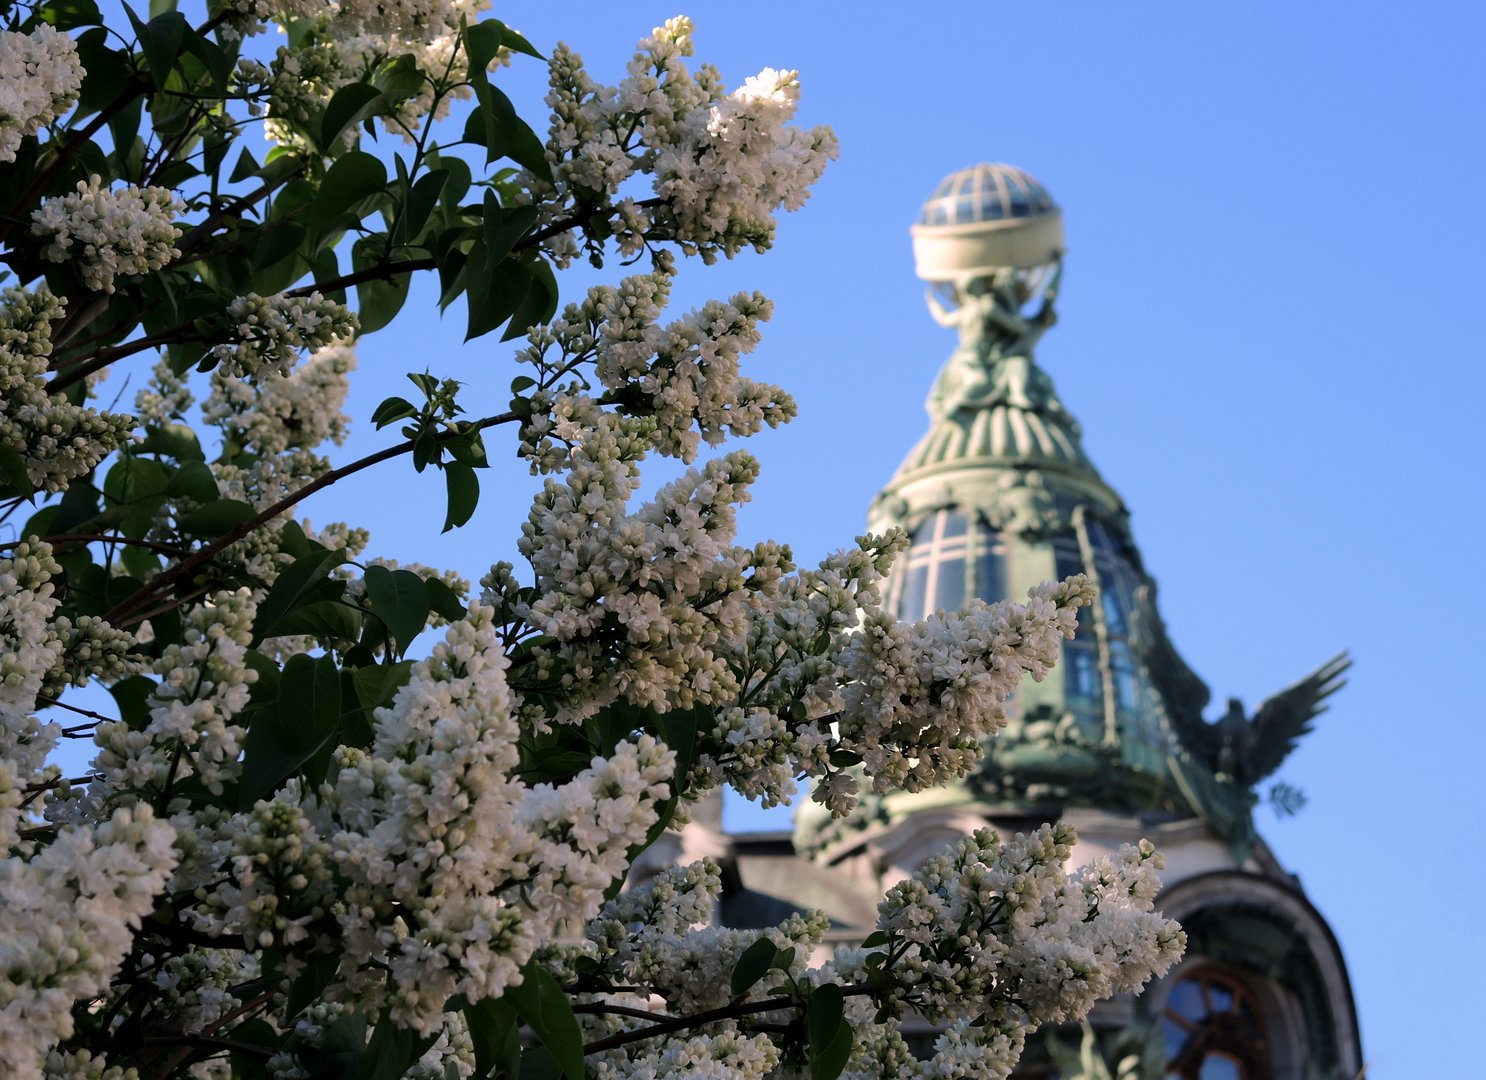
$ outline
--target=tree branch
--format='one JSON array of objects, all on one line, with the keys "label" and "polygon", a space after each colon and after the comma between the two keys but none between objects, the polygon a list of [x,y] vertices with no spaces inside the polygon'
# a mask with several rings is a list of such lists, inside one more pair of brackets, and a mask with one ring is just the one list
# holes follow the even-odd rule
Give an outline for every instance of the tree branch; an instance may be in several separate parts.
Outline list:
[{"label": "tree branch", "polygon": [[[623,1032],[586,1044],[583,1049],[585,1056],[594,1054],[658,1036],[723,1020],[763,1013],[804,1007],[802,1001],[788,997],[778,997],[750,1002],[740,1002],[686,1016],[661,1019],[647,1028]],[[870,988],[862,983],[841,987],[844,996],[861,996],[870,992]]]},{"label": "tree branch", "polygon": [[[175,565],[164,570],[113,608],[103,619],[111,625],[122,629],[143,619],[143,615],[126,622],[121,621],[137,612],[154,596],[187,579],[219,553],[311,495],[372,466],[412,451],[415,440],[408,440],[369,455],[343,467],[332,470],[282,498],[247,521],[235,527]],[[476,421],[474,427],[484,429],[520,419],[515,412],[507,412]],[[442,442],[457,436],[455,432],[444,432],[436,437]]]}]

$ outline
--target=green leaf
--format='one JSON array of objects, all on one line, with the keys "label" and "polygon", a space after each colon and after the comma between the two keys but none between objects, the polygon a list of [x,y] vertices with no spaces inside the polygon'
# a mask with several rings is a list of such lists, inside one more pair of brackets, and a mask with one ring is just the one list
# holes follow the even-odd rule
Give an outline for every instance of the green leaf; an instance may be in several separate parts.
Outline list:
[{"label": "green leaf", "polygon": [[741,954],[734,967],[731,977],[731,992],[734,998],[741,998],[758,983],[772,968],[777,949],[774,943],[766,937],[760,937]]},{"label": "green leaf", "polygon": [[473,75],[477,73],[485,73],[496,56],[503,42],[503,25],[493,19],[487,19],[464,28],[465,44],[468,59],[467,70]]},{"label": "green leaf", "polygon": [[539,217],[539,208],[531,206],[502,207],[494,193],[487,189],[482,206],[486,265],[492,269],[510,253],[516,243],[530,231]]},{"label": "green leaf", "polygon": [[113,504],[129,505],[151,497],[163,495],[167,492],[170,477],[163,465],[156,461],[129,456],[120,458],[110,469],[104,481],[104,493]]},{"label": "green leaf", "polygon": [[375,426],[378,430],[398,421],[417,415],[419,410],[404,398],[393,396],[383,400],[374,411],[371,418]]},{"label": "green leaf", "polygon": [[338,158],[331,166],[322,181],[312,209],[313,222],[322,228],[366,198],[385,193],[388,179],[386,169],[381,161],[369,154],[358,150],[353,150]]},{"label": "green leaf", "polygon": [[373,82],[383,93],[389,105],[393,105],[419,94],[427,81],[427,76],[418,68],[416,59],[413,55],[405,53],[386,64],[375,73]]},{"label": "green leaf", "polygon": [[253,703],[275,705],[279,696],[280,669],[278,664],[260,651],[249,648],[244,655],[244,664],[255,672],[257,676],[250,689],[250,698]]},{"label": "green leaf", "polygon": [[102,24],[102,17],[98,7],[92,0],[50,0],[40,8],[41,19],[60,30],[69,30],[84,26],[98,26]]},{"label": "green leaf", "polygon": [[76,35],[75,41],[84,76],[78,100],[79,114],[96,112],[115,101],[122,87],[139,85],[126,60],[127,50],[118,50],[110,47],[109,32],[101,26]]},{"label": "green leaf", "polygon": [[145,24],[126,6],[125,10],[134,28],[152,80],[157,88],[163,88],[175,64],[181,48],[183,38],[188,28],[184,15],[175,11],[164,12]]},{"label": "green leaf", "polygon": [[500,44],[513,51],[520,52],[540,60],[547,59],[540,53],[519,33],[511,29],[499,20],[495,19],[487,19],[482,21],[482,25],[493,25],[499,27],[501,34]]},{"label": "green leaf", "polygon": [[260,230],[253,258],[253,269],[260,270],[272,267],[299,252],[307,237],[307,231],[297,224],[280,222]]},{"label": "green leaf", "polygon": [[876,948],[886,944],[888,940],[887,934],[880,930],[876,930],[867,936],[862,942],[860,947],[866,949]]},{"label": "green leaf", "polygon": [[184,35],[183,44],[184,50],[200,60],[212,82],[213,87],[217,94],[225,94],[234,64],[225,51],[213,41],[196,33],[194,29],[188,27]]},{"label": "green leaf", "polygon": [[403,273],[392,277],[361,282],[356,286],[358,299],[357,314],[361,334],[366,334],[381,329],[392,322],[406,302],[410,292],[411,274]]},{"label": "green leaf", "polygon": [[415,471],[421,473],[431,464],[441,460],[442,455],[440,441],[426,429],[419,431],[413,439],[414,443],[412,453]]},{"label": "green leaf", "polygon": [[347,85],[336,91],[326,106],[321,127],[319,147],[327,152],[334,146],[346,129],[370,113],[369,105],[383,97],[382,91],[367,83],[358,82]]},{"label": "green leaf", "polygon": [[424,578],[424,584],[428,594],[429,604],[432,611],[446,620],[454,622],[464,618],[467,612],[454,590],[442,580],[436,577]]},{"label": "green leaf", "polygon": [[261,167],[249,149],[244,146],[229,178],[230,183],[237,183],[259,173]]},{"label": "green leaf", "polygon": [[806,1023],[809,1051],[809,1065],[811,1080],[836,1080],[844,1068],[852,1047],[853,1037],[851,1026],[844,1021],[844,996],[840,987],[832,982],[816,987],[806,1002]]},{"label": "green leaf", "polygon": [[558,302],[558,287],[550,265],[542,257],[536,257],[533,263],[534,271],[528,291],[512,315],[511,320],[501,340],[506,341],[525,335],[533,325],[549,322],[556,311]]},{"label": "green leaf", "polygon": [[158,555],[145,548],[130,544],[123,546],[120,555],[120,560],[128,574],[135,580],[146,580],[153,577],[161,568],[161,562]]},{"label": "green leaf", "polygon": [[668,748],[674,750],[677,756],[673,783],[675,790],[679,791],[695,759],[698,731],[703,720],[707,719],[710,730],[711,712],[704,708],[694,708],[689,710],[673,710],[660,716],[659,721],[663,740]]},{"label": "green leaf", "polygon": [[300,652],[289,657],[280,674],[277,706],[281,733],[293,749],[316,747],[327,737],[335,735],[341,713],[341,689],[338,668],[333,658],[326,656],[313,657]]},{"label": "green leaf", "polygon": [[362,633],[360,609],[340,600],[326,599],[305,603],[279,621],[274,628],[274,636],[303,634],[314,636],[322,642],[337,645],[356,641]]},{"label": "green leaf", "polygon": [[152,453],[181,462],[188,461],[204,461],[204,453],[195,434],[189,427],[179,423],[168,423],[161,427],[147,426],[145,438],[133,448],[136,453]]},{"label": "green leaf", "polygon": [[[466,266],[468,318],[466,341],[482,336],[501,326],[521,304],[531,287],[532,277],[526,266],[518,260],[506,259],[491,269],[478,265],[472,250],[470,264]],[[483,245],[483,241],[476,244],[477,251]]]},{"label": "green leaf", "polygon": [[405,652],[409,644],[422,630],[426,624],[429,609],[427,592],[422,578],[408,570],[390,570],[385,567],[372,565],[363,574],[366,594],[370,609],[385,625],[399,652]]},{"label": "green leaf", "polygon": [[198,536],[217,537],[253,520],[258,512],[252,505],[238,500],[218,499],[189,511],[179,519],[178,526],[182,532]]},{"label": "green leaf", "polygon": [[5,444],[0,444],[0,485],[0,492],[7,496],[30,496],[35,489],[32,483],[24,460],[17,451]]},{"label": "green leaf", "polygon": [[256,641],[272,635],[276,624],[281,621],[301,604],[308,601],[315,588],[333,568],[346,561],[347,557],[344,549],[317,551],[298,560],[282,571],[257,609],[254,624],[254,633]]},{"label": "green leaf", "polygon": [[473,78],[473,84],[479,105],[471,114],[464,133],[466,139],[486,147],[486,165],[503,157],[508,157],[543,180],[551,182],[552,177],[542,141],[517,113],[509,98],[497,87],[484,78]]},{"label": "green leaf", "polygon": [[205,503],[219,498],[219,492],[215,476],[210,468],[202,461],[187,461],[174,471],[170,477],[164,493],[176,498],[185,498],[198,503]]},{"label": "green leaf", "polygon": [[446,516],[442,532],[447,532],[468,522],[475,510],[479,500],[479,482],[475,470],[467,464],[457,461],[449,461],[444,464],[448,500]]},{"label": "green leaf", "polygon": [[582,1080],[585,1076],[582,1033],[568,997],[552,975],[533,960],[522,968],[523,982],[518,986],[508,987],[504,995],[556,1060],[563,1074],[571,1080]]},{"label": "green leaf", "polygon": [[280,530],[279,548],[281,552],[295,559],[302,558],[314,550],[300,525],[292,519],[284,522]]},{"label": "green leaf", "polygon": [[398,690],[409,682],[413,662],[404,660],[394,664],[375,664],[365,667],[358,668],[351,672],[355,692],[364,711],[369,713],[377,708],[391,705]]},{"label": "green leaf", "polygon": [[419,178],[409,193],[402,223],[402,240],[411,244],[419,237],[437,205],[439,199],[450,179],[452,173],[447,169],[436,169]]},{"label": "green leaf", "polygon": [[379,1020],[366,1049],[348,1075],[350,1080],[402,1080],[412,1066],[435,1041],[436,1035],[422,1036],[411,1030],[399,1027],[385,1013]]},{"label": "green leaf", "polygon": [[324,733],[318,741],[295,746],[283,731],[283,720],[274,707],[256,706],[247,710],[248,730],[243,742],[244,753],[239,785],[239,805],[242,810],[248,810],[258,801],[272,794],[287,779],[299,771],[304,764],[333,739],[335,732]]},{"label": "green leaf", "polygon": [[482,1079],[500,1072],[511,1078],[519,1076],[521,1065],[520,1025],[516,1011],[506,1000],[487,999],[476,1003],[463,1003],[463,1010],[475,1055],[475,1076]]},{"label": "green leaf", "polygon": [[290,986],[283,1015],[292,1017],[319,1001],[322,993],[333,977],[342,958],[339,953],[327,954],[311,954],[303,957],[304,969]]},{"label": "green leaf", "polygon": [[550,1049],[544,1045],[528,1049],[523,1052],[520,1063],[519,1080],[559,1080],[563,1073],[557,1059]]}]

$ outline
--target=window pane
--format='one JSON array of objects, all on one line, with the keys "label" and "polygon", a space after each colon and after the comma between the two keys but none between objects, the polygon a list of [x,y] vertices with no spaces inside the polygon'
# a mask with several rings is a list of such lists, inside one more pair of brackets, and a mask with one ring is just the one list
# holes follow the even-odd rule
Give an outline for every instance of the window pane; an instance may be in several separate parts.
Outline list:
[{"label": "window pane", "polygon": [[904,583],[902,598],[898,610],[898,617],[906,621],[918,621],[926,616],[926,597],[929,567],[925,562],[908,568]]},{"label": "window pane", "polygon": [[1220,1054],[1210,1054],[1203,1059],[1198,1075],[1199,1080],[1245,1080],[1245,1071],[1236,1059]]},{"label": "window pane", "polygon": [[1168,1060],[1175,1058],[1186,1041],[1187,1031],[1169,1016],[1163,1019],[1163,1036]]},{"label": "window pane", "polygon": [[957,611],[964,606],[966,599],[965,579],[966,575],[966,563],[963,558],[950,557],[940,561],[931,609]]},{"label": "window pane", "polygon": [[938,516],[943,520],[943,530],[941,534],[945,538],[963,536],[966,532],[966,516],[962,511],[954,509],[940,511]]},{"label": "window pane", "polygon": [[1184,980],[1174,987],[1167,1001],[1167,1007],[1182,1017],[1195,1022],[1201,1019],[1207,1012],[1198,984],[1190,980]]},{"label": "window pane", "polygon": [[993,552],[982,550],[977,559],[975,570],[975,595],[988,602],[995,602],[1002,599],[1007,595],[1003,577],[1003,560]]},{"label": "window pane", "polygon": [[1110,633],[1120,636],[1128,636],[1128,621],[1124,596],[1125,591],[1121,586],[1125,583],[1121,580],[1122,576],[1117,570],[1113,573],[1101,574],[1104,586],[1101,594],[1105,619]]},{"label": "window pane", "polygon": [[1070,699],[1094,702],[1099,698],[1099,682],[1096,656],[1092,646],[1085,647],[1075,642],[1065,644],[1065,660],[1067,664],[1066,691]]}]

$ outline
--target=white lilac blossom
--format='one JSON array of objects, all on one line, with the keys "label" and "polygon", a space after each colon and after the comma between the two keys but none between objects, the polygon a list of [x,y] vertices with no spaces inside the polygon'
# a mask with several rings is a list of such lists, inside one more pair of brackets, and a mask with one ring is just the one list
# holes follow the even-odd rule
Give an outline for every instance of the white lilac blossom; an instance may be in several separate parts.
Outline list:
[{"label": "white lilac blossom", "polygon": [[517,763],[517,729],[501,651],[489,610],[476,603],[427,660],[418,662],[390,708],[379,710],[371,752],[339,749],[334,783],[316,795],[291,785],[238,820],[230,830],[229,880],[217,884],[195,916],[207,930],[242,936],[248,948],[298,944],[316,919],[335,918],[345,959],[336,993],[374,1008],[385,1004],[399,1021],[429,1035],[439,1029],[446,1000],[458,993],[472,1000],[499,996],[535,951],[567,921],[593,918],[611,881],[624,872],[630,847],[643,841],[668,793],[674,755],[647,736],[621,746],[562,785],[526,785],[511,775]]},{"label": "white lilac blossom", "polygon": [[[766,930],[730,930],[707,926],[720,889],[719,870],[710,861],[669,869],[611,903],[587,926],[583,945],[558,947],[552,960],[563,970],[576,957],[662,1015],[688,1015],[729,1003],[732,970],[744,948],[764,937],[783,953],[780,966],[764,976],[758,995],[766,998],[793,984],[846,986],[852,1046],[843,1076],[865,1079],[879,1076],[1005,1078],[1018,1059],[1025,1036],[1040,1025],[1083,1014],[1096,998],[1135,990],[1176,962],[1185,941],[1180,929],[1151,910],[1161,860],[1148,843],[1126,847],[1070,874],[1065,867],[1075,835],[1061,823],[1003,841],[985,829],[925,863],[920,871],[891,889],[880,907],[876,948],[841,950],[823,967],[810,967],[808,958],[827,925],[820,913],[798,915]],[[601,1052],[591,1060],[597,1076],[665,1075],[656,1063],[696,1052],[690,1031]],[[897,1028],[905,1008],[946,1026],[927,1061],[915,1061]],[[627,1014],[584,1016],[588,1040],[636,1029]],[[736,1035],[732,1020],[717,1025]]]},{"label": "white lilac blossom", "polygon": [[33,292],[11,287],[0,294],[0,444],[18,453],[33,486],[46,493],[65,491],[72,480],[90,471],[109,454],[128,441],[133,423],[132,417],[92,409],[47,392],[48,361],[52,351],[51,326],[64,315],[65,303],[42,286]]},{"label": "white lilac blossom", "polygon": [[13,162],[22,139],[35,134],[41,127],[53,123],[70,109],[80,90],[84,72],[73,40],[66,34],[43,22],[28,33],[0,30],[0,162]]},{"label": "white lilac blossom", "polygon": [[327,441],[335,445],[343,444],[348,432],[349,419],[342,410],[349,390],[348,374],[355,368],[355,353],[348,345],[332,345],[319,349],[285,375],[270,369],[251,382],[219,366],[211,375],[211,392],[202,404],[202,418],[220,429],[230,444],[229,457],[239,448],[251,447],[256,454],[277,455],[293,449],[315,450]]},{"label": "white lilac blossom", "polygon": [[93,767],[99,778],[90,792],[92,799],[157,798],[166,796],[171,786],[193,775],[214,794],[240,773],[243,729],[236,721],[246,705],[256,672],[244,662],[255,606],[247,589],[215,594],[190,612],[180,643],[167,646],[154,667],[161,680],[148,699],[149,718],[142,730],[121,721],[99,723],[93,736],[100,750]]},{"label": "white lilac blossom", "polygon": [[[546,203],[545,215],[553,221],[577,207],[612,198],[618,225],[614,232],[622,254],[636,255],[653,241],[669,241],[709,262],[749,247],[762,251],[773,245],[776,211],[799,209],[828,162],[838,155],[837,141],[829,128],[800,129],[791,125],[800,91],[797,72],[766,69],[727,95],[715,71],[703,65],[694,75],[684,62],[693,52],[691,19],[677,16],[640,41],[625,78],[616,88],[599,85],[587,74],[578,55],[561,44],[551,53],[548,104],[553,111],[546,152],[554,174],[555,198],[546,198],[545,184],[532,178],[533,191]],[[655,197],[638,202],[619,193],[629,180],[649,174]],[[547,245],[561,265],[578,253],[570,235],[559,234]]]},{"label": "white lilac blossom", "polygon": [[227,341],[213,348],[211,354],[226,375],[249,379],[272,375],[287,376],[304,351],[346,344],[357,332],[357,319],[344,305],[324,298],[317,290],[306,296],[279,295],[263,297],[253,293],[235,298],[227,307]]},{"label": "white lilac blossom", "polygon": [[974,598],[959,612],[938,612],[920,624],[903,624],[881,609],[868,613],[840,659],[849,678],[840,722],[842,735],[860,754],[878,792],[899,788],[915,791],[965,775],[979,759],[981,739],[1005,725],[1003,706],[1026,674],[1040,681],[1057,660],[1061,639],[1073,638],[1078,608],[1093,601],[1093,586],[1084,574],[1033,588],[1025,605],[989,604]]},{"label": "white lilac blossom", "polygon": [[[518,358],[537,367],[544,385],[551,385],[568,372],[588,362],[607,393],[623,396],[629,410],[655,418],[654,446],[659,452],[691,462],[701,442],[716,446],[728,435],[744,437],[791,420],[797,411],[793,398],[781,389],[740,376],[739,357],[752,351],[762,337],[758,326],[772,315],[772,304],[758,293],[740,293],[727,302],[715,300],[664,326],[659,320],[669,295],[672,273],[660,271],[624,279],[618,287],[595,286],[581,304],[568,305],[558,320],[529,332],[529,346]],[[550,425],[528,424],[528,455],[538,470],[554,459]]]},{"label": "white lilac blossom", "polygon": [[[173,828],[156,818],[148,805],[118,809],[96,827],[66,827],[29,859],[17,854],[0,860],[0,907],[5,913],[5,933],[0,936],[0,1057],[16,1080],[41,1080],[46,1052],[73,1032],[72,1003],[102,994],[132,945],[132,933],[152,908],[174,865]],[[8,848],[16,842],[13,834],[0,838]]]},{"label": "white lilac blossom", "polygon": [[[259,2],[252,16],[296,24],[296,44],[279,48],[266,70],[246,69],[242,76],[267,90],[265,135],[284,146],[313,150],[296,128],[316,118],[337,90],[351,83],[364,80],[389,60],[410,54],[426,78],[410,96],[395,102],[390,115],[378,119],[381,126],[411,141],[426,120],[445,117],[454,102],[470,98],[468,53],[460,37],[461,22],[476,23],[478,14],[489,6],[488,0],[442,0],[383,3],[355,2],[321,3],[315,2]],[[509,63],[509,51],[502,46],[491,61],[493,67]],[[341,137],[347,145],[356,138],[354,125]]]},{"label": "white lilac blossom", "polygon": [[1180,957],[1186,940],[1178,926],[1152,910],[1162,859],[1147,842],[1128,847],[1068,874],[1064,869],[1077,835],[1062,822],[1004,841],[983,829],[926,863],[912,877],[892,887],[880,905],[878,924],[904,978],[895,999],[934,1021],[979,1018],[989,1031],[1006,1033],[1081,1016],[1100,998],[1139,990],[1149,978],[1164,972]]},{"label": "white lilac blossom", "polygon": [[170,188],[129,185],[117,191],[109,189],[96,175],[85,181],[79,181],[73,193],[43,200],[32,216],[31,235],[43,243],[41,255],[52,262],[73,264],[87,289],[113,294],[117,278],[136,278],[162,267],[180,255],[174,245],[183,233],[174,220],[186,207]]}]

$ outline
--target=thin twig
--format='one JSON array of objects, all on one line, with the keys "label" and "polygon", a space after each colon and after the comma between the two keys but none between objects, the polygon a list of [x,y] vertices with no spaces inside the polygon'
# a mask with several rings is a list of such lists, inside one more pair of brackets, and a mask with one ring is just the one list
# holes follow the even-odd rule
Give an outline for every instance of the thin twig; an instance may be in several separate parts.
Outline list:
[{"label": "thin twig", "polygon": [[[623,1032],[586,1044],[583,1049],[585,1056],[594,1054],[658,1036],[727,1019],[732,1019],[754,1014],[801,1008],[803,1003],[797,999],[788,997],[778,997],[750,1002],[741,1002],[686,1016],[661,1020],[644,1029]],[[845,996],[860,996],[870,992],[870,988],[862,983],[841,988]]]},{"label": "thin twig", "polygon": [[[127,623],[122,620],[138,611],[151,597],[188,578],[213,557],[311,495],[372,466],[413,451],[415,440],[410,440],[371,454],[341,468],[334,469],[282,498],[247,521],[233,528],[185,559],[160,573],[118,604],[103,619],[114,627],[131,626],[137,619]],[[484,429],[520,419],[515,412],[507,412],[476,421],[474,427]],[[435,438],[444,441],[456,437],[456,432],[443,432]]]}]

